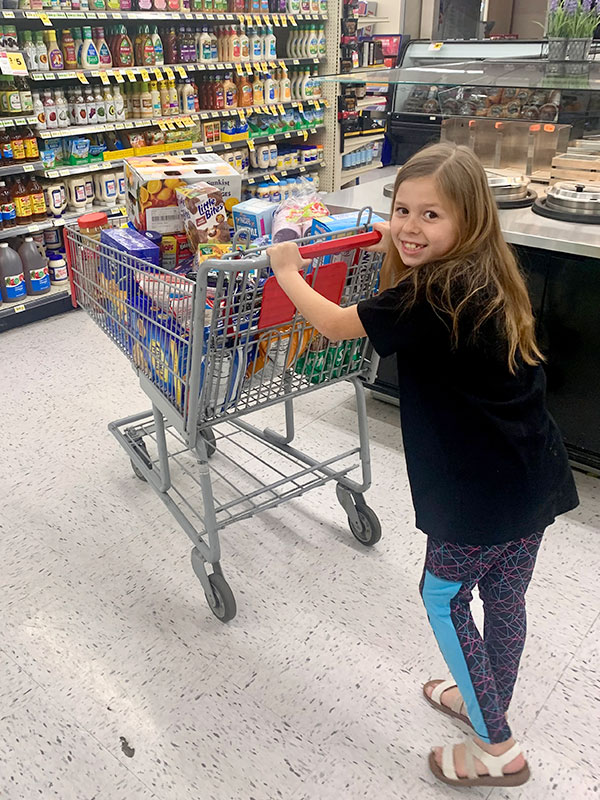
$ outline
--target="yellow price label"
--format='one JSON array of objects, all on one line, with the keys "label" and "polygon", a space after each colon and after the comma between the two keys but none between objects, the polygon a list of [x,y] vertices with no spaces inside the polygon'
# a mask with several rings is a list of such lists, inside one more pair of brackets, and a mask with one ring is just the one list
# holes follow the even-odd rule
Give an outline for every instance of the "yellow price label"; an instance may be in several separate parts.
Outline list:
[{"label": "yellow price label", "polygon": [[101,71],[100,76],[101,83],[105,85],[109,85],[110,83],[109,77],[107,73],[106,72],[102,72]]},{"label": "yellow price label", "polygon": [[284,60],[279,60],[279,62],[278,62],[281,69],[285,70],[286,69],[286,65]]},{"label": "yellow price label", "polygon": [[252,139],[248,139],[248,147],[250,151],[255,151],[255,143]]},{"label": "yellow price label", "polygon": [[245,65],[245,68],[248,75],[252,75],[252,68],[251,64],[247,62]]},{"label": "yellow price label", "polygon": [[273,61],[270,61],[269,63],[269,67],[272,69],[276,69],[277,68],[277,64]]},{"label": "yellow price label", "polygon": [[171,130],[175,130],[175,124],[173,120],[167,120],[166,123],[168,129]]},{"label": "yellow price label", "polygon": [[232,149],[232,145],[229,143],[225,143],[224,145],[224,149],[226,150],[230,150]]},{"label": "yellow price label", "polygon": [[13,52],[8,52],[7,56],[9,64],[12,74],[17,75],[27,75],[28,73],[27,67],[23,57],[21,53]]},{"label": "yellow price label", "polygon": [[252,26],[252,19],[250,15],[246,15],[245,19],[246,23],[247,26],[250,27]]},{"label": "yellow price label", "polygon": [[315,110],[316,109],[320,109],[321,107],[320,101],[318,99],[314,101]]},{"label": "yellow price label", "polygon": [[33,172],[35,168],[33,164],[27,164],[23,166],[23,172]]},{"label": "yellow price label", "polygon": [[143,82],[150,82],[150,76],[147,69],[143,68],[140,69],[140,74]]},{"label": "yellow price label", "polygon": [[288,19],[292,26],[297,27],[297,22],[294,16],[289,14]]},{"label": "yellow price label", "polygon": [[268,16],[264,15],[262,15],[262,21],[263,25],[267,26],[270,24]]},{"label": "yellow price label", "polygon": [[242,122],[245,122],[246,118],[246,117],[245,113],[243,109],[238,109],[238,113],[239,117]]},{"label": "yellow price label", "polygon": [[125,206],[121,206],[120,208],[119,206],[119,211],[121,214],[121,215],[125,216],[127,212]]},{"label": "yellow price label", "polygon": [[280,174],[282,178],[283,177],[286,177],[288,175],[288,171],[286,170],[281,170]]},{"label": "yellow price label", "polygon": [[189,128],[194,126],[194,122],[191,117],[185,117],[183,120],[184,126]]},{"label": "yellow price label", "polygon": [[282,104],[278,104],[277,108],[280,114],[284,114],[285,113],[285,109],[283,105]]},{"label": "yellow price label", "polygon": [[308,137],[308,131],[304,130],[303,132],[302,130],[303,136],[304,141],[306,141]]},{"label": "yellow price label", "polygon": [[431,51],[437,51],[441,50],[443,46],[443,42],[433,42],[429,45],[428,49]]},{"label": "yellow price label", "polygon": [[215,63],[210,63],[207,65],[209,70],[213,71],[216,70],[217,66]]},{"label": "yellow price label", "polygon": [[161,131],[165,131],[167,130],[167,126],[165,121],[163,120],[158,120],[158,124],[159,128]]},{"label": "yellow price label", "polygon": [[260,65],[261,70],[264,74],[265,73],[268,71],[268,66],[266,62],[261,62]]},{"label": "yellow price label", "polygon": [[276,13],[272,15],[273,22],[275,27],[280,27],[281,25],[281,20],[280,15]]},{"label": "yellow price label", "polygon": [[187,77],[187,73],[183,65],[178,65],[177,64],[176,69],[180,77],[184,79]]},{"label": "yellow price label", "polygon": [[237,74],[241,76],[243,75],[243,72],[242,65],[238,63],[235,66]]},{"label": "yellow price label", "polygon": [[87,78],[83,72],[80,71],[76,73],[79,80],[82,84],[89,84],[89,82]]},{"label": "yellow price label", "polygon": [[124,78],[121,72],[115,72],[115,78],[117,83],[120,84],[124,83]]},{"label": "yellow price label", "polygon": [[253,15],[253,21],[255,25],[261,25],[261,21],[260,16],[256,15]]},{"label": "yellow price label", "polygon": [[173,70],[169,67],[165,67],[165,72],[168,80],[174,80],[175,76]]},{"label": "yellow price label", "polygon": [[329,100],[325,99],[324,98],[323,103],[326,108],[329,108],[330,106]]},{"label": "yellow price label", "polygon": [[297,107],[300,113],[303,113],[304,111],[304,107],[302,102],[299,102]]},{"label": "yellow price label", "polygon": [[272,174],[271,173],[270,178],[274,183],[278,183],[280,182],[278,177],[276,174]]},{"label": "yellow price label", "polygon": [[162,71],[157,67],[153,67],[154,71],[156,79],[156,80],[161,81],[163,80],[163,76]]},{"label": "yellow price label", "polygon": [[44,13],[43,13],[41,14],[40,14],[39,18],[42,22],[44,26],[52,26],[52,24],[48,14]]},{"label": "yellow price label", "polygon": [[135,73],[131,70],[127,69],[129,70],[124,71],[127,77],[130,82],[136,82],[136,77]]},{"label": "yellow price label", "polygon": [[[13,309],[14,313],[19,313],[24,312],[26,308],[25,304],[19,304],[21,305],[14,306]],[[34,226],[30,226],[28,230],[33,231],[34,230]]]},{"label": "yellow price label", "polygon": [[176,126],[181,129],[185,127],[185,125],[182,119],[177,119],[175,120],[174,121]]},{"label": "yellow price label", "polygon": [[3,11],[3,15],[5,18],[14,19],[15,15],[14,11],[4,9]]},{"label": "yellow price label", "polygon": [[264,114],[268,114],[270,113],[268,107],[263,105],[262,107],[261,105],[261,112]]},{"label": "yellow price label", "polygon": [[291,133],[289,132],[285,132],[284,134],[284,138],[286,139],[290,139],[291,137]]}]

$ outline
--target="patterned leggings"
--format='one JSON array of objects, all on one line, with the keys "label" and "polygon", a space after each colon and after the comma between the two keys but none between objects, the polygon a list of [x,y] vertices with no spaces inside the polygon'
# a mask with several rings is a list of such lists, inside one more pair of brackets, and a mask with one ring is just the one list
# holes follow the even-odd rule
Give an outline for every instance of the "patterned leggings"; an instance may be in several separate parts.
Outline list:
[{"label": "patterned leggings", "polygon": [[[433,631],[445,660],[466,704],[468,714],[477,735],[485,742],[500,743],[510,738],[511,732],[505,717],[512,695],[526,635],[525,594],[531,578],[542,537],[540,533],[522,539],[487,547],[449,543],[428,537],[426,559],[420,590]],[[478,585],[485,612],[484,635],[482,639],[471,615],[472,588]]]}]

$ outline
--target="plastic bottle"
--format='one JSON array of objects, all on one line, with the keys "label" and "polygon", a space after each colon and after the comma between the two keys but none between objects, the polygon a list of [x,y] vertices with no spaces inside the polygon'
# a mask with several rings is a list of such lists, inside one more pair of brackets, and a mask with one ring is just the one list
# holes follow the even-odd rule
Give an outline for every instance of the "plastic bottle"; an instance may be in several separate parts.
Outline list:
[{"label": "plastic bottle", "polygon": [[33,114],[37,116],[37,127],[42,130],[47,127],[45,115],[45,111],[43,103],[40,97],[39,92],[33,90],[32,94],[33,102]]},{"label": "plastic bottle", "polygon": [[251,28],[249,32],[249,41],[250,61],[254,64],[263,60],[263,41],[258,28]]},{"label": "plastic bottle", "polygon": [[77,68],[77,56],[74,39],[70,30],[65,28],[62,33],[62,48],[65,70],[73,70]]},{"label": "plastic bottle", "polygon": [[123,25],[119,25],[112,50],[114,58],[114,64],[118,67],[130,67],[134,65],[134,53],[133,44],[127,33],[127,28]]},{"label": "plastic bottle", "polygon": [[12,158],[14,163],[25,163],[25,149],[22,135],[19,129],[13,128],[9,132],[10,142],[10,146],[12,153]]},{"label": "plastic bottle", "polygon": [[253,88],[247,75],[239,76],[238,85],[238,106],[243,107],[251,107],[253,104]]},{"label": "plastic bottle", "polygon": [[145,119],[152,118],[153,114],[152,96],[147,82],[142,82],[140,86],[140,116]]},{"label": "plastic bottle", "polygon": [[48,91],[43,93],[42,98],[46,123],[46,128],[51,129],[58,128],[58,119],[55,102],[51,92]]},{"label": "plastic bottle", "polygon": [[51,284],[56,284],[64,282],[68,280],[68,274],[67,265],[64,258],[61,253],[55,252],[48,252],[48,268]]},{"label": "plastic bottle", "polygon": [[235,27],[233,35],[231,38],[230,51],[230,60],[234,63],[240,63],[241,59],[241,31],[240,27]]},{"label": "plastic bottle", "polygon": [[200,63],[206,63],[212,61],[212,49],[211,38],[207,27],[203,27],[199,39],[199,51],[198,55]]},{"label": "plastic bottle", "polygon": [[23,136],[26,160],[29,162],[33,162],[39,160],[39,150],[37,140],[37,138],[31,128],[27,126],[28,127],[23,128]]},{"label": "plastic bottle", "polygon": [[151,37],[154,49],[155,59],[154,64],[157,66],[164,66],[164,52],[163,43],[161,38],[158,32],[158,28],[155,24],[151,29]]},{"label": "plastic bottle", "polygon": [[265,78],[264,85],[264,100],[267,105],[272,105],[278,103],[278,92],[275,88],[275,82],[272,77],[270,73],[267,73]]},{"label": "plastic bottle", "polygon": [[271,60],[277,58],[276,38],[271,27],[267,25],[265,35],[263,48],[264,56],[266,60]]},{"label": "plastic bottle", "polygon": [[97,85],[93,91],[94,99],[96,110],[96,118],[95,122],[99,124],[103,124],[107,122],[106,115],[106,107],[102,90],[101,86]]},{"label": "plastic bottle", "polygon": [[327,49],[327,41],[325,33],[325,27],[324,23],[320,23],[318,27],[318,57],[323,59],[326,55]]},{"label": "plastic bottle", "polygon": [[122,97],[120,86],[117,84],[113,89],[113,96],[115,111],[116,121],[123,121],[126,119],[125,110],[125,105],[123,95]]},{"label": "plastic bottle", "polygon": [[31,199],[32,213],[32,221],[36,222],[45,220],[47,216],[47,209],[42,185],[40,184],[35,175],[32,175],[27,185],[27,190],[29,193]]},{"label": "plastic bottle", "polygon": [[92,28],[87,26],[83,28],[83,41],[81,55],[81,65],[83,69],[94,69],[99,67],[99,56],[98,51],[92,37]]},{"label": "plastic bottle", "polygon": [[6,182],[2,180],[0,183],[0,214],[3,228],[7,229],[16,226],[16,208],[11,193],[6,186]]},{"label": "plastic bottle", "polygon": [[319,13],[324,14],[326,14],[328,10],[328,0],[319,0]]},{"label": "plastic bottle", "polygon": [[291,83],[287,69],[283,68],[282,71],[280,81],[280,102],[287,102],[291,101],[292,97],[291,90]]},{"label": "plastic bottle", "polygon": [[0,160],[3,167],[13,163],[13,154],[10,136],[5,129],[0,129]]},{"label": "plastic bottle", "polygon": [[47,293],[51,288],[49,272],[46,258],[41,253],[32,236],[27,236],[17,252],[22,263],[27,294],[32,295],[39,295]]},{"label": "plastic bottle", "polygon": [[112,55],[110,50],[106,41],[103,27],[96,27],[94,30],[94,42],[98,54],[99,64],[99,68],[106,69],[112,67]]},{"label": "plastic bottle", "polygon": [[17,302],[27,295],[27,291],[24,278],[23,265],[19,254],[9,246],[7,242],[0,242],[0,285],[2,300],[5,302]]},{"label": "plastic bottle", "polygon": [[249,63],[250,59],[250,48],[249,37],[243,24],[240,28],[240,61],[243,63]]},{"label": "plastic bottle", "polygon": [[31,31],[23,31],[23,42],[22,51],[27,67],[29,71],[34,71],[38,69],[36,56],[37,54],[35,45],[33,42],[33,36]]},{"label": "plastic bottle", "polygon": [[223,81],[218,77],[214,79],[213,89],[214,93],[213,108],[219,110],[225,108],[225,102],[223,85]]},{"label": "plastic bottle", "polygon": [[115,105],[113,94],[110,86],[105,86],[103,92],[103,101],[105,110],[105,114],[106,122],[113,122],[117,121]]},{"label": "plastic bottle", "polygon": [[265,97],[264,82],[261,73],[255,73],[252,86],[253,92],[253,105],[255,106],[264,105],[265,101]]},{"label": "plastic bottle", "polygon": [[301,100],[307,100],[312,98],[313,94],[313,86],[311,73],[309,67],[304,68],[304,76],[299,86],[299,94]]},{"label": "plastic bottle", "polygon": [[66,128],[70,126],[70,115],[67,101],[62,90],[58,89],[55,92],[55,103],[57,119],[59,128]]},{"label": "plastic bottle", "polygon": [[97,119],[97,110],[96,101],[93,94],[91,87],[87,86],[84,89],[84,96],[87,112],[87,116],[88,124],[96,124],[98,120]]},{"label": "plastic bottle", "polygon": [[34,34],[34,39],[36,50],[36,56],[37,70],[48,70],[48,52],[43,37],[43,31],[36,31]]},{"label": "plastic bottle", "polygon": [[81,68],[81,57],[83,42],[81,28],[73,28],[72,31],[75,51],[76,61],[76,66]]},{"label": "plastic bottle", "polygon": [[303,13],[310,13],[310,4],[311,0],[300,0],[300,12]]},{"label": "plastic bottle", "polygon": [[301,6],[300,0],[287,0],[287,14],[298,14],[300,11],[300,4]]},{"label": "plastic bottle", "polygon": [[319,53],[319,32],[316,23],[312,22],[309,27],[307,42],[307,57],[312,58],[318,57]]},{"label": "plastic bottle", "polygon": [[169,80],[168,83],[169,97],[170,111],[171,115],[175,115],[179,114],[179,102],[178,95],[176,87],[174,80]]},{"label": "plastic bottle", "polygon": [[18,225],[27,224],[31,222],[32,213],[32,206],[30,193],[27,189],[22,176],[16,176],[12,189],[12,196],[16,209],[16,220]]},{"label": "plastic bottle", "polygon": [[161,112],[162,116],[170,116],[170,100],[169,95],[168,84],[166,80],[159,81],[159,90],[161,105]]},{"label": "plastic bottle", "polygon": [[33,99],[31,91],[26,80],[22,78],[15,79],[15,83],[18,89],[21,108],[22,113],[29,115],[33,113]]},{"label": "plastic bottle", "polygon": [[88,110],[85,97],[84,96],[82,87],[77,87],[74,94],[75,110],[75,115],[77,120],[76,125],[87,125],[89,121],[88,118]]},{"label": "plastic bottle", "polygon": [[321,99],[322,95],[321,81],[318,73],[318,69],[315,65],[312,70],[312,99]]}]

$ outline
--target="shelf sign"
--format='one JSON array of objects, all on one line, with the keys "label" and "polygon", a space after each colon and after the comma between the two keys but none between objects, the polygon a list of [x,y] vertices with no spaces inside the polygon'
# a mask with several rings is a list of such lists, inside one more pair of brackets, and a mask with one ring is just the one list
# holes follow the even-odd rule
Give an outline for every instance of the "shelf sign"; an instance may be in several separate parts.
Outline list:
[{"label": "shelf sign", "polygon": [[161,81],[163,80],[163,76],[161,71],[157,66],[153,68],[155,75],[157,81]]},{"label": "shelf sign", "polygon": [[21,305],[14,306],[13,311],[14,309],[14,313],[19,313],[24,312],[26,308],[25,304],[19,304]]},{"label": "shelf sign", "polygon": [[165,71],[168,80],[174,80],[175,76],[173,70],[169,67],[165,67]]},{"label": "shelf sign", "polygon": [[132,70],[128,69],[125,72],[125,73],[127,77],[130,82],[136,82],[136,76],[135,74]]},{"label": "shelf sign", "polygon": [[100,75],[101,83],[105,85],[109,85],[110,83],[109,77],[107,73],[105,72],[101,72]]},{"label": "shelf sign", "polygon": [[76,73],[79,80],[82,84],[89,84],[89,82],[87,78],[84,73],[85,72],[80,71]]},{"label": "shelf sign", "polygon": [[148,72],[146,68],[142,68],[140,70],[140,74],[143,82],[150,82],[150,77]]},{"label": "shelf sign", "polygon": [[116,71],[114,75],[115,78],[117,83],[120,84],[124,83],[124,77],[121,72]]},{"label": "shelf sign", "polygon": [[176,69],[180,77],[184,79],[187,77],[187,73],[183,65],[177,65]]},{"label": "shelf sign", "polygon": [[0,51],[0,73],[7,75],[28,75],[27,66],[21,53],[13,52]]},{"label": "shelf sign", "polygon": [[441,50],[443,46],[443,42],[433,42],[429,45],[428,50],[431,51],[437,51]]}]

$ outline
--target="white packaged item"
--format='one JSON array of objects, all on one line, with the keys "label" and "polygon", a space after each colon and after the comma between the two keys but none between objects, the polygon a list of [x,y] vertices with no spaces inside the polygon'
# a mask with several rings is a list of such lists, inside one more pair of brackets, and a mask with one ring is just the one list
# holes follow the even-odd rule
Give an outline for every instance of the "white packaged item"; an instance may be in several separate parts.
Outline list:
[{"label": "white packaged item", "polygon": [[51,212],[54,217],[61,217],[67,206],[67,190],[64,182],[58,181],[47,185],[47,207]]},{"label": "white packaged item", "polygon": [[69,208],[74,211],[81,211],[85,209],[87,204],[86,185],[86,177],[83,175],[75,175],[67,178],[66,182],[68,202]]},{"label": "white packaged item", "polygon": [[271,143],[269,149],[269,167],[273,168],[277,168],[278,154],[278,148],[276,143]]},{"label": "white packaged item", "polygon": [[96,196],[95,191],[93,176],[90,174],[85,176],[86,202],[86,206],[88,210],[92,208]]},{"label": "white packaged item", "polygon": [[267,143],[267,145],[261,145],[256,148],[257,156],[257,160],[258,168],[262,170],[266,170],[269,166],[270,162],[270,147]]}]

